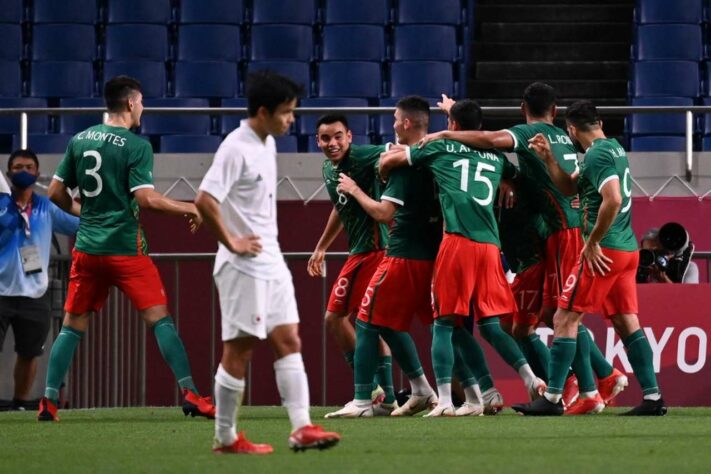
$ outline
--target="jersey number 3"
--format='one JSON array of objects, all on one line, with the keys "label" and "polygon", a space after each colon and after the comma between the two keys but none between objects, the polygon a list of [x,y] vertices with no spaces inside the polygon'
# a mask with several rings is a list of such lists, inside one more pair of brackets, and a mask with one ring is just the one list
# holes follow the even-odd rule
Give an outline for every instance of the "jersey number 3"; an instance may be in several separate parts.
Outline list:
[{"label": "jersey number 3", "polygon": [[103,182],[101,176],[97,173],[101,167],[102,163],[102,159],[100,153],[94,150],[88,150],[83,153],[82,157],[91,157],[95,158],[96,162],[95,167],[85,170],[85,174],[92,177],[96,182],[96,188],[92,191],[87,191],[84,189],[82,189],[82,193],[87,197],[93,197],[97,196],[101,193],[103,186]]},{"label": "jersey number 3", "polygon": [[[484,171],[495,172],[496,168],[488,163],[478,162],[475,173],[474,180],[485,184],[488,189],[486,197],[482,199],[472,196],[472,199],[480,205],[485,206],[492,202],[494,189],[491,180],[487,177],[481,174]],[[468,159],[462,159],[453,163],[453,168],[461,167],[462,169],[461,173],[460,188],[463,192],[468,192],[469,178],[469,165],[470,163]]]}]

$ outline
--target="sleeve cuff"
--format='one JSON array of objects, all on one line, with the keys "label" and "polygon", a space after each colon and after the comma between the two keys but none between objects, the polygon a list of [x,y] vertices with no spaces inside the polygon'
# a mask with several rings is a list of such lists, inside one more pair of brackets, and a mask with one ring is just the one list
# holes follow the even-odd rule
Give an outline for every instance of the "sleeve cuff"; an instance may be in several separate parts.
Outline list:
[{"label": "sleeve cuff", "polygon": [[64,178],[60,176],[55,174],[53,177],[53,179],[55,179],[60,182],[64,183]]},{"label": "sleeve cuff", "polygon": [[410,166],[412,166],[411,153],[411,149],[410,147],[406,147],[405,149],[406,157],[407,161]]},{"label": "sleeve cuff", "polygon": [[598,187],[598,193],[601,193],[601,191],[605,184],[606,184],[610,181],[614,180],[618,180],[619,182],[619,176],[615,174],[614,174],[610,176],[609,176],[602,181]]},{"label": "sleeve cuff", "polygon": [[504,130],[504,131],[509,134],[512,138],[514,142],[513,150],[515,151],[518,147],[518,141],[516,136],[511,130],[507,129]]},{"label": "sleeve cuff", "polygon": [[382,197],[381,195],[381,200],[385,200],[399,205],[400,206],[404,206],[404,201],[401,200],[393,197],[383,195]]},{"label": "sleeve cuff", "polygon": [[384,146],[385,146],[385,152],[388,152],[393,144],[391,142],[387,142]]},{"label": "sleeve cuff", "polygon": [[131,188],[130,187],[130,192],[135,192],[136,190],[143,189],[154,189],[154,185],[152,184],[141,184],[143,185],[138,185]]}]

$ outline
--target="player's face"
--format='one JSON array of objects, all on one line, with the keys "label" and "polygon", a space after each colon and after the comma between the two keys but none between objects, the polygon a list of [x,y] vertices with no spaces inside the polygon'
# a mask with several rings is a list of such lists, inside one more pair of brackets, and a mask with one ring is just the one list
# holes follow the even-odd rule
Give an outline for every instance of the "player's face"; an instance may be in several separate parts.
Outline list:
[{"label": "player's face", "polygon": [[408,126],[408,122],[403,113],[400,109],[396,109],[394,116],[394,122],[393,127],[396,137],[397,143],[403,143],[406,139]]},{"label": "player's face", "polygon": [[140,122],[144,107],[142,101],[143,97],[140,92],[137,92],[128,99],[129,109],[131,116],[132,122],[131,126],[136,127],[140,126]]},{"label": "player's face", "polygon": [[333,161],[339,161],[345,156],[349,149],[352,139],[351,131],[347,129],[343,123],[339,122],[329,124],[322,124],[317,131],[317,144],[327,158]]},{"label": "player's face", "polygon": [[297,99],[292,100],[278,105],[273,114],[266,113],[265,121],[266,127],[269,133],[274,136],[280,136],[286,134],[294,122],[295,120],[294,113],[297,103]]},{"label": "player's face", "polygon": [[578,136],[578,129],[570,123],[567,123],[567,132],[573,143],[573,144],[578,151],[582,153],[586,153],[579,141]]}]

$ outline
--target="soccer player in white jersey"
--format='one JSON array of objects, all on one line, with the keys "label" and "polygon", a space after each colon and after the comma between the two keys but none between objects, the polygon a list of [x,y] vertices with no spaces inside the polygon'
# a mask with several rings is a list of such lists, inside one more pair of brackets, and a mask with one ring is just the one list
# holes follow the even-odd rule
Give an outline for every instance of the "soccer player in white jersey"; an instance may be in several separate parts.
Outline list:
[{"label": "soccer player in white jersey", "polygon": [[289,79],[269,72],[261,72],[250,76],[247,82],[248,116],[222,143],[199,189],[196,205],[220,243],[213,274],[219,294],[222,317],[223,354],[215,378],[215,397],[217,408],[213,450],[217,453],[269,454],[274,450],[269,444],[252,444],[241,431],[237,435],[236,420],[245,385],[245,374],[255,343],[267,338],[275,353],[274,367],[278,389],[293,428],[287,442],[293,450],[331,447],[338,443],[340,435],[311,424],[309,412],[309,388],[302,358],[298,326],[299,320],[292,278],[278,244],[276,214],[277,172],[275,140],[272,136],[285,134],[294,121],[294,111],[301,88]]}]

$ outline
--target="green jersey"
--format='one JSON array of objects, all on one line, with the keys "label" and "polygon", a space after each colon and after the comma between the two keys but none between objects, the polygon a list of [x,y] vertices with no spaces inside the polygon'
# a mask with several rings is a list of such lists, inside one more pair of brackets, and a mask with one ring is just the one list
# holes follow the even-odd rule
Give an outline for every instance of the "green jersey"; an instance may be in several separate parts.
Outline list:
[{"label": "green jersey", "polygon": [[441,214],[433,177],[429,170],[421,167],[395,169],[389,177],[381,199],[391,201],[399,206],[394,216],[389,236],[387,255],[395,257],[424,260],[434,260],[437,254],[442,237],[443,226]]},{"label": "green jersey", "polygon": [[79,187],[81,197],[81,210],[80,223],[75,246],[77,250],[93,255],[147,255],[147,245],[139,219],[139,207],[133,195],[134,191],[143,188],[153,188],[153,155],[151,145],[125,128],[103,125],[94,126],[74,136],[69,143],[64,157],[57,169],[55,177],[71,189]]},{"label": "green jersey", "polygon": [[521,272],[543,260],[545,248],[545,241],[550,234],[548,227],[540,214],[534,212],[522,205],[517,204],[513,209],[500,209],[499,227],[502,250],[511,269],[515,274]]},{"label": "green jersey", "polygon": [[582,162],[578,187],[581,198],[582,222],[582,236],[587,239],[595,224],[602,201],[600,191],[605,184],[611,180],[619,180],[622,198],[622,204],[619,212],[612,224],[600,243],[602,247],[618,250],[631,251],[638,250],[637,241],[631,225],[632,183],[628,160],[624,148],[614,139],[596,139],[586,153]]},{"label": "green jersey", "polygon": [[343,225],[348,238],[349,253],[353,255],[368,252],[385,248],[387,244],[387,226],[376,222],[365,212],[355,199],[337,191],[340,173],[344,173],[354,180],[362,190],[374,199],[379,200],[381,191],[381,185],[376,174],[378,161],[381,153],[385,152],[385,146],[367,145],[351,145],[349,151],[341,161],[335,164],[328,160],[324,161],[322,169],[323,177],[327,191]]},{"label": "green jersey", "polygon": [[524,184],[520,190],[521,198],[530,202],[536,211],[540,213],[552,232],[580,226],[579,210],[572,207],[572,201],[576,198],[565,196],[553,182],[545,164],[532,149],[528,148],[528,140],[540,133],[546,136],[551,145],[552,152],[561,168],[570,174],[578,169],[577,152],[566,132],[554,125],[543,122],[533,122],[535,123],[517,125],[507,130],[514,139],[514,146],[513,151],[517,153],[519,164],[520,173],[525,177]]},{"label": "green jersey", "polygon": [[493,244],[500,247],[498,227],[493,209],[497,191],[501,179],[511,177],[515,174],[515,168],[502,153],[471,148],[459,142],[450,140],[436,140],[419,149],[411,149],[409,160],[412,165],[425,165],[432,171],[439,189],[440,204],[442,209],[446,232],[459,234],[476,242]]}]

